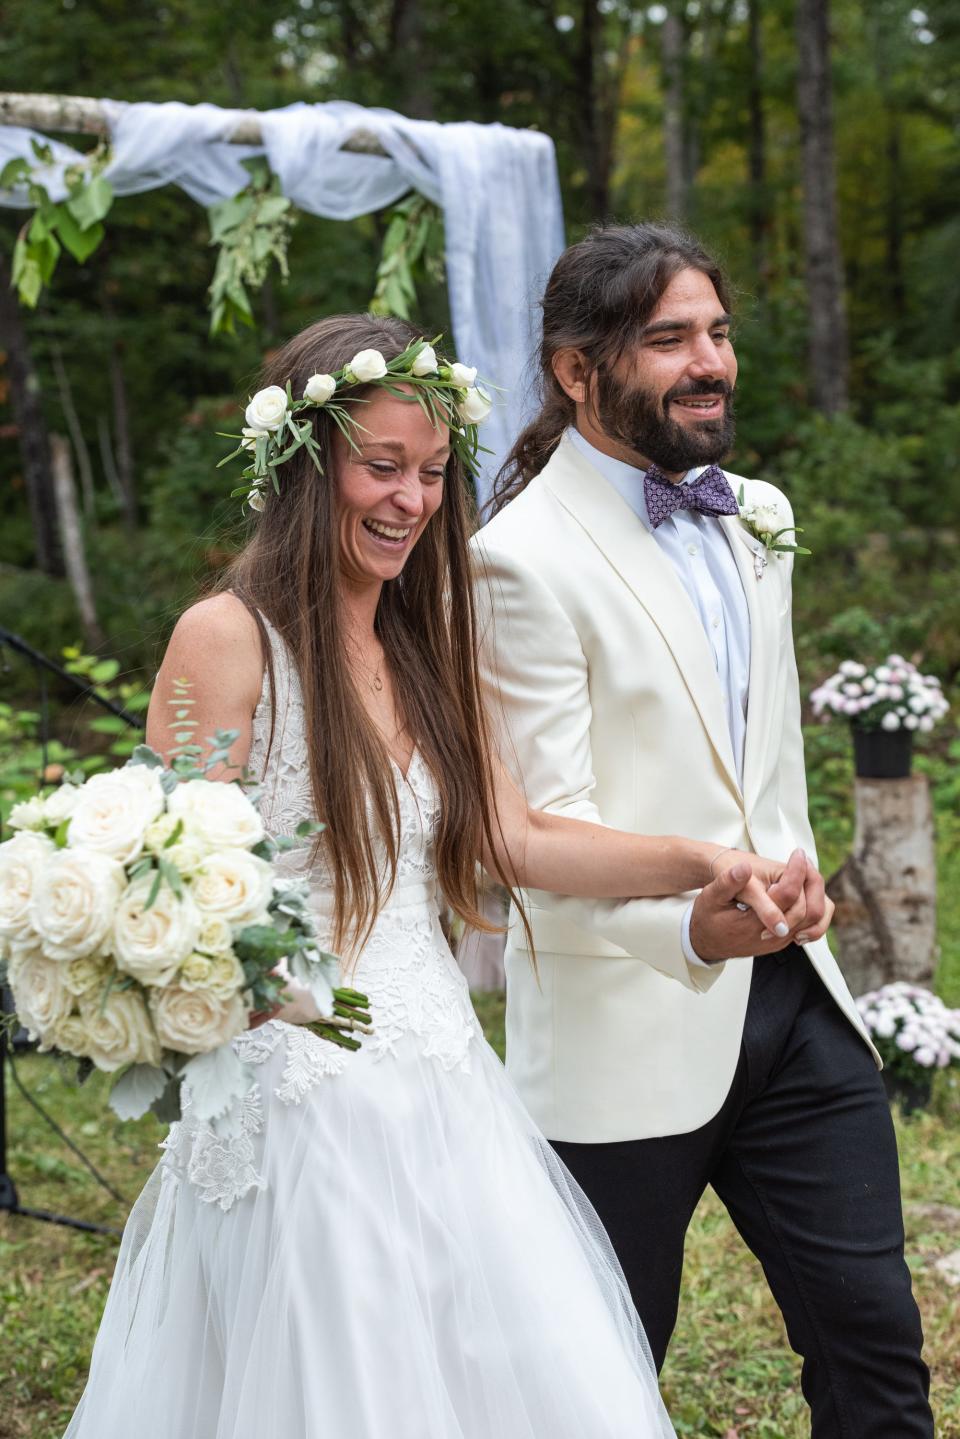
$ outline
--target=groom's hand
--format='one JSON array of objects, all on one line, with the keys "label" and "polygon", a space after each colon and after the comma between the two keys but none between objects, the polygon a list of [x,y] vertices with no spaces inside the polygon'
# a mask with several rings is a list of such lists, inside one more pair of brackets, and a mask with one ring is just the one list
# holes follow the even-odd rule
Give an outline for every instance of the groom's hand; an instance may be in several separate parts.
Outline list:
[{"label": "groom's hand", "polygon": [[[822,881],[799,849],[785,865],[749,856],[739,857],[702,890],[693,907],[690,926],[690,941],[696,954],[705,962],[718,962],[732,957],[755,956],[779,951],[788,945],[802,925],[802,933],[808,937],[820,905],[821,913],[814,937],[824,919]],[[737,900],[749,907],[745,911],[737,908]]]}]

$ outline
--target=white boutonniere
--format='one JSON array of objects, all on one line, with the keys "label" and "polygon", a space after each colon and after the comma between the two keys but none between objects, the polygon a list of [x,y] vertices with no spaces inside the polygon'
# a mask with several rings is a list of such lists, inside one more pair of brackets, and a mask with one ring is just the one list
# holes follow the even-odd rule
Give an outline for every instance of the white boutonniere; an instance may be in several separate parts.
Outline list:
[{"label": "white boutonniere", "polygon": [[757,579],[761,578],[767,563],[767,552],[774,552],[779,560],[785,552],[809,556],[812,552],[805,547],[785,541],[783,537],[789,534],[801,534],[802,530],[795,526],[783,524],[784,515],[775,503],[746,505],[744,488],[741,484],[737,497],[740,519],[750,535],[759,543],[754,549],[754,566]]}]

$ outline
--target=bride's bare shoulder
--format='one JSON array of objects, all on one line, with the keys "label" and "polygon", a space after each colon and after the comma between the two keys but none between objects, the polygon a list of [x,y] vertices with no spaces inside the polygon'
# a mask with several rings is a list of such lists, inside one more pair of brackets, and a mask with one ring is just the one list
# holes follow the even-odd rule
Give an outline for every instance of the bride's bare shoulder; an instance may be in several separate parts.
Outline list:
[{"label": "bride's bare shoulder", "polygon": [[232,593],[224,592],[204,599],[189,607],[179,618],[170,639],[161,671],[194,672],[201,669],[209,677],[229,674],[232,685],[255,696],[259,695],[264,664],[261,637],[257,622],[245,604]]}]

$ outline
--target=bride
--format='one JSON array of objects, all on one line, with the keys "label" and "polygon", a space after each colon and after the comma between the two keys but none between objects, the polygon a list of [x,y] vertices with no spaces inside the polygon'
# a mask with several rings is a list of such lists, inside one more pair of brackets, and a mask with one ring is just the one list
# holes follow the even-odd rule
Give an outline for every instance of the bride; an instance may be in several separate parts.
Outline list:
[{"label": "bride", "polygon": [[275,354],[266,382],[323,397],[352,357],[359,362],[335,387],[358,418],[343,426],[322,398],[309,413],[312,440],[278,466],[278,488],[253,495],[262,512],[222,591],[185,612],[171,638],[151,704],[147,738],[159,750],[170,749],[169,717],[187,679],[198,736],[225,727],[239,731],[232,758],[261,778],[266,828],[291,835],[302,820],[322,816],[327,830],[283,861],[307,877],[327,946],[341,954],[349,982],[370,997],[375,1031],[351,1054],[303,1027],[318,1013],[293,985],[283,1008],[233,1043],[258,1076],[237,1129],[227,1138],[192,1118],[188,1104],[129,1218],[83,1397],[66,1439],[650,1439],[672,1434],[643,1334],[606,1235],[582,1193],[527,1116],[481,1031],[439,923],[438,895],[465,921],[484,925],[477,912],[477,860],[506,884],[601,897],[663,895],[714,884],[720,896],[750,904],[769,928],[783,923],[796,877],[790,867],[685,839],[635,836],[528,810],[491,751],[479,698],[467,543],[470,511],[466,464],[477,440],[461,386],[474,375],[421,352],[405,383],[372,361],[416,352],[416,334],[404,322],[351,315],[317,322]]}]

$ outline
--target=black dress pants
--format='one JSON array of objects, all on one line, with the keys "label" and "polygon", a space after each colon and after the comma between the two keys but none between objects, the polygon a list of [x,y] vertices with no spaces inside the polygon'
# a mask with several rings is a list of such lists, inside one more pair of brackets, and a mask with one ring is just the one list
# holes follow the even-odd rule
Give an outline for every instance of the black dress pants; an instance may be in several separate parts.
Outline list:
[{"label": "black dress pants", "polygon": [[929,1374],[921,1358],[922,1333],[903,1252],[904,1240],[895,1137],[882,1082],[866,1047],[837,1007],[800,948],[755,961],[739,1062],[729,1094],[715,1118],[695,1132],[646,1140],[600,1144],[557,1142],[554,1146],[598,1211],[626,1275],[659,1370],[677,1317],[686,1229],[707,1184],[712,1185],[762,1267],[785,1321],[790,1344],[802,1359],[802,1389],[812,1412],[812,1439],[933,1439],[933,1422],[928,1402]]}]

